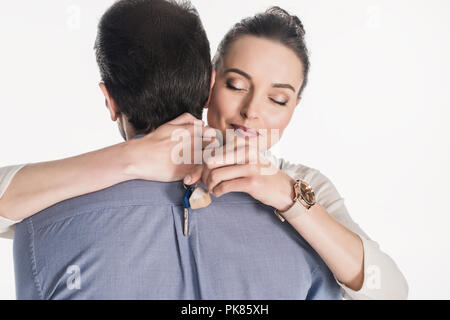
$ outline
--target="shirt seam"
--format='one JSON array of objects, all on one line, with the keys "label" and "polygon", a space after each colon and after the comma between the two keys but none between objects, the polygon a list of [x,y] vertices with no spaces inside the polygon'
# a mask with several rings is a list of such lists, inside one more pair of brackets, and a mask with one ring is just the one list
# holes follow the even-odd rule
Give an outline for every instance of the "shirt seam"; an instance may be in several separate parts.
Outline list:
[{"label": "shirt seam", "polygon": [[[132,204],[112,206],[106,207],[102,207],[90,209],[85,210],[66,217],[60,218],[47,222],[35,229],[37,231],[55,223],[61,222],[71,218],[77,217],[81,215],[92,213],[97,211],[113,209],[127,208],[136,207],[141,207],[152,206],[157,205],[162,206],[181,207],[183,206],[180,204],[175,204],[165,203],[157,204],[150,203],[146,204]],[[259,205],[261,203],[253,202],[232,202],[230,203],[225,203],[228,205],[241,204],[245,203],[249,204],[250,203],[254,203]],[[222,203],[221,201],[217,203]]]},{"label": "shirt seam", "polygon": [[29,219],[27,223],[29,227],[30,243],[29,247],[30,251],[31,267],[32,271],[33,281],[35,285],[40,299],[44,300],[42,289],[42,288],[39,281],[37,273],[37,267],[35,251],[34,238],[35,233],[34,232],[34,228],[33,224],[32,219]]}]

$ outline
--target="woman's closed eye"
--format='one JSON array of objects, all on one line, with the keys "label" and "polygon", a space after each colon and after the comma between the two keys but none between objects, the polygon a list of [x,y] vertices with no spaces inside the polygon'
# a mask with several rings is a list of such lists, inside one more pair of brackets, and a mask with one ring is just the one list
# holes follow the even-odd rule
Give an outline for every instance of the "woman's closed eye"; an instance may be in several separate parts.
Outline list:
[{"label": "woman's closed eye", "polygon": [[232,82],[228,81],[226,83],[226,87],[229,89],[236,91],[247,91],[247,88],[241,85],[230,83]]},{"label": "woman's closed eye", "polygon": [[270,97],[269,99],[273,102],[277,104],[282,106],[286,106],[289,101],[285,100],[272,98]]}]

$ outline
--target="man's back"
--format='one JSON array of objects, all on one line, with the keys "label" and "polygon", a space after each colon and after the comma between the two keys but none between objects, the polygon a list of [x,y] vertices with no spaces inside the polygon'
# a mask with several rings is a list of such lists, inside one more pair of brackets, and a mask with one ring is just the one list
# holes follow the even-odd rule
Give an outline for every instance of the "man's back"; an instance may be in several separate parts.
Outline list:
[{"label": "man's back", "polygon": [[333,276],[319,256],[289,224],[280,222],[269,207],[264,205],[243,193],[231,193],[214,199],[209,207],[190,211],[189,236],[183,236],[183,215],[182,200],[184,189],[181,182],[164,183],[134,180],[94,193],[64,201],[25,220],[17,226],[14,244],[14,252],[17,298],[22,299],[339,299],[341,294]]}]

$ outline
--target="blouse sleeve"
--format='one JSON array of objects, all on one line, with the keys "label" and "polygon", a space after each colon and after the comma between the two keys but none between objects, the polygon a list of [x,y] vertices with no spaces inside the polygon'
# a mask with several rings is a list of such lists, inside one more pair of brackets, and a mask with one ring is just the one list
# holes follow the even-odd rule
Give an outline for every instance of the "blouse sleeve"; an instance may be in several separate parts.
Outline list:
[{"label": "blouse sleeve", "polygon": [[359,235],[362,241],[364,252],[364,281],[361,289],[357,291],[352,290],[340,282],[335,278],[340,287],[344,298],[357,300],[374,299],[407,299],[408,293],[408,285],[404,276],[390,256],[380,250],[378,243],[371,239],[351,218],[345,206],[344,201],[331,181],[319,171],[305,166],[292,164],[282,159],[278,159],[269,152],[265,155],[276,166],[294,179],[300,179],[305,181],[310,184],[315,192],[317,202],[321,204],[334,219],[353,232]]},{"label": "blouse sleeve", "polygon": [[[0,198],[3,196],[11,182],[16,173],[26,165],[18,165],[16,166],[12,166],[4,167],[0,168]],[[3,217],[0,211],[0,238],[13,239],[14,235],[15,224],[21,221],[14,221]]]}]

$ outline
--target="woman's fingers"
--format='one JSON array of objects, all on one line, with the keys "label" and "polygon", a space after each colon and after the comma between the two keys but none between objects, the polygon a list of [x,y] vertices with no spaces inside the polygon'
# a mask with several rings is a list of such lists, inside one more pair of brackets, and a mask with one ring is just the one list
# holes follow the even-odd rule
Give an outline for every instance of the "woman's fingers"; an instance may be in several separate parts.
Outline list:
[{"label": "woman's fingers", "polygon": [[250,177],[240,177],[242,178],[237,178],[232,180],[224,181],[215,187],[214,192],[215,197],[219,197],[223,195],[224,194],[231,192],[242,192],[250,194],[252,185],[252,178]]},{"label": "woman's fingers", "polygon": [[[185,178],[184,183],[189,185],[202,182],[207,185],[210,191],[219,183],[222,181],[253,174],[253,169],[256,168],[259,160],[259,154],[256,147],[251,145],[248,139],[238,139],[231,143],[220,147],[220,141],[216,138],[209,138],[215,136],[215,129],[208,127],[203,127],[203,151],[201,161],[203,165],[196,165]],[[214,175],[210,177],[211,171],[215,171]],[[216,170],[220,168],[225,170]],[[194,152],[199,151],[194,149]]]},{"label": "woman's fingers", "polygon": [[[237,164],[244,164],[248,163],[252,164],[256,164],[258,160],[256,152],[250,152],[249,145],[240,143],[242,144],[229,145],[229,144],[224,146],[213,150],[205,150],[203,154],[203,169],[201,173],[201,180],[206,184],[207,181],[210,181],[209,176],[212,170],[219,168],[225,167],[229,167],[233,166]],[[212,191],[211,187],[209,190]]]},{"label": "woman's fingers", "polygon": [[[216,137],[216,130],[211,127],[205,126],[204,127],[204,123],[197,119],[192,117],[190,114],[187,113],[173,120],[179,127],[175,129],[171,129],[173,133],[176,129],[177,135],[181,134],[180,130],[186,130],[186,137],[188,134],[191,138],[189,142],[192,144],[193,148],[197,148],[202,150],[208,147],[212,147],[216,148],[220,146]],[[189,122],[190,121],[199,121],[197,122]],[[183,122],[185,119],[187,122]]]},{"label": "woman's fingers", "polygon": [[238,178],[252,176],[258,174],[258,168],[256,165],[244,164],[239,165],[234,165],[221,167],[211,170],[208,176],[204,182],[210,192],[213,192],[215,187],[224,181],[232,180]]},{"label": "woman's fingers", "polygon": [[197,165],[195,165],[193,169],[186,175],[183,182],[187,185],[197,184],[201,183],[202,173],[203,169],[203,165],[201,164]]},{"label": "woman's fingers", "polygon": [[209,152],[204,155],[204,160],[205,164],[210,170],[216,168],[236,164],[243,164],[247,163],[254,164],[258,163],[259,155],[257,149],[247,144],[237,144],[233,146],[225,145],[219,148],[214,149],[213,152]]}]

